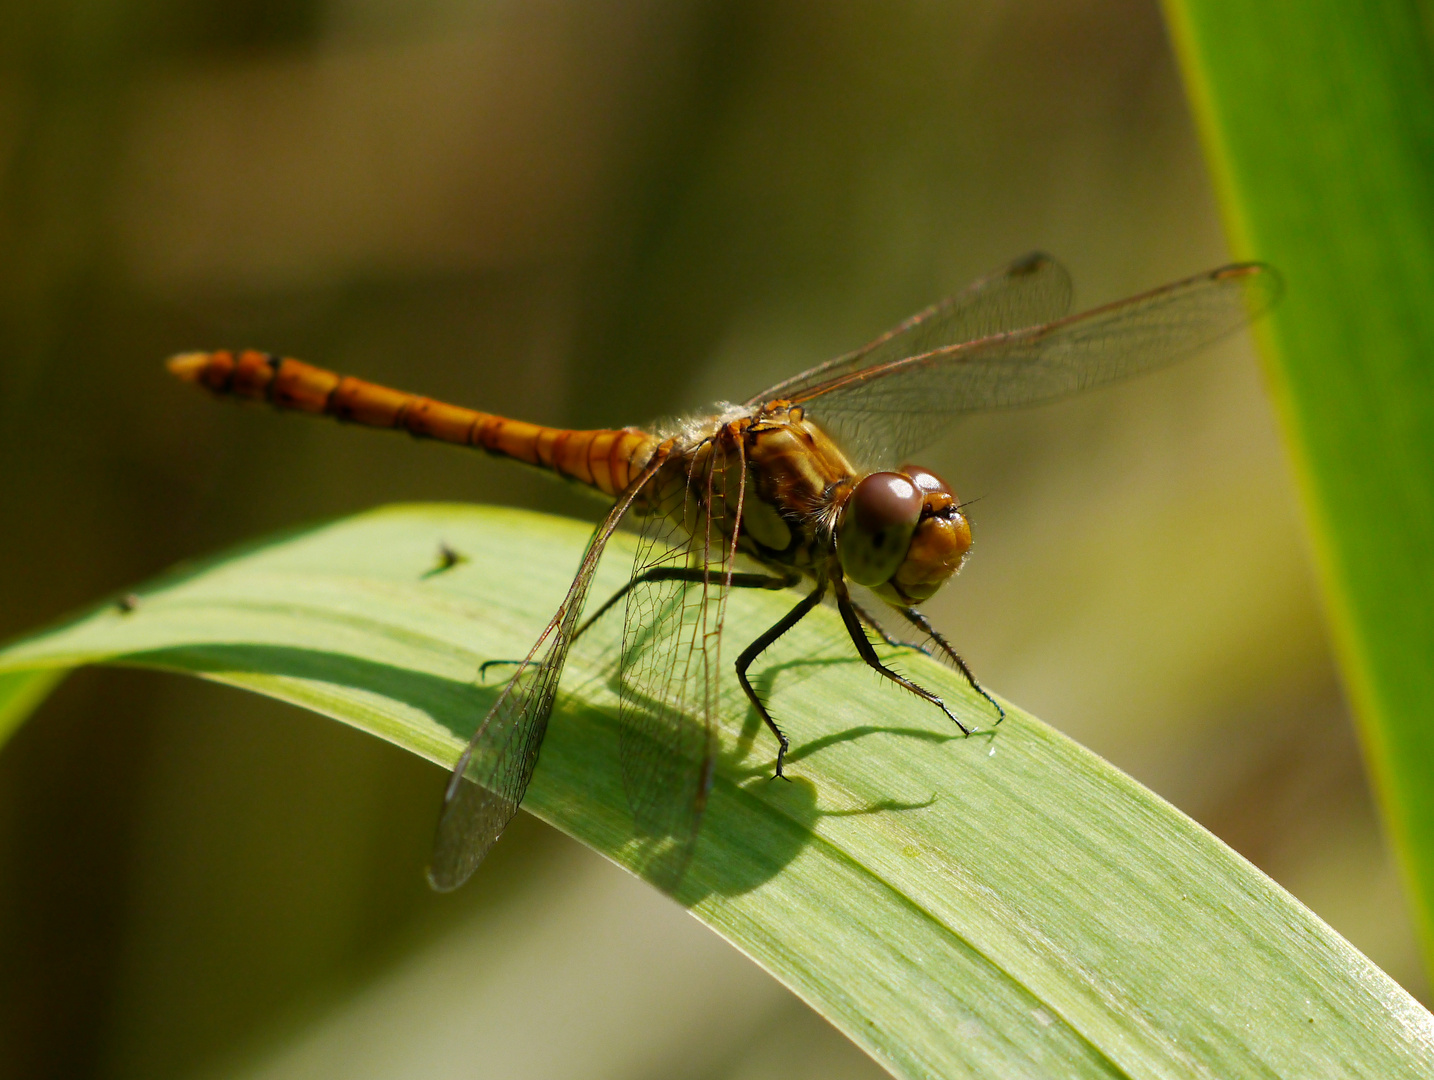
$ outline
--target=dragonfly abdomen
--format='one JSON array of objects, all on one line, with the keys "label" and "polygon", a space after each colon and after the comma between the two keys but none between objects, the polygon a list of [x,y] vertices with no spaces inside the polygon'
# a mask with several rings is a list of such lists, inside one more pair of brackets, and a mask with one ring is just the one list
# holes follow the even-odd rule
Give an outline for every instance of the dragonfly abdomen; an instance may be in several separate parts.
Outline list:
[{"label": "dragonfly abdomen", "polygon": [[407,430],[411,435],[477,448],[553,472],[613,496],[624,489],[647,462],[659,440],[636,429],[598,430],[571,430],[531,424],[414,395],[296,361],[256,351],[186,353],[171,358],[167,366],[174,375],[207,388],[217,394],[272,403],[277,408],[322,415],[369,426]]}]

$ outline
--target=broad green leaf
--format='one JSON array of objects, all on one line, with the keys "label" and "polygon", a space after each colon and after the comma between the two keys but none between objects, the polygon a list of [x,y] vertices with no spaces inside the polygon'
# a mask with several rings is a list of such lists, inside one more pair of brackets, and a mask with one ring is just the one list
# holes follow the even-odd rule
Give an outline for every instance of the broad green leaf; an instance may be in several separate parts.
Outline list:
[{"label": "broad green leaf", "polygon": [[[794,740],[790,784],[768,780],[775,747],[730,682],[723,704],[723,753],[700,843],[677,899],[797,992],[899,1076],[1102,1077],[1414,1077],[1434,1073],[1434,1017],[1278,886],[1170,806],[1077,745],[1013,707],[998,732],[961,739],[935,709],[879,680],[856,660],[834,613],[821,608],[763,658],[761,685]],[[561,595],[587,535],[582,524],[520,512],[457,506],[389,508],[254,547],[141,589],[133,611],[111,605],[0,652],[0,672],[108,662],[192,673],[307,706],[450,766],[496,689],[473,681],[478,661],[523,652]],[[636,857],[616,759],[614,656],[618,627],[612,619],[576,648],[525,807],[623,865]],[[727,619],[727,655],[780,617],[795,596],[760,592],[734,594]],[[950,670],[909,652],[901,666],[978,721],[983,707]],[[620,535],[598,576],[598,595],[623,583],[634,544]],[[434,573],[440,541],[469,560]]]},{"label": "broad green leaf", "polygon": [[1434,970],[1434,585],[1434,58],[1420,5],[1403,0],[1311,0],[1298,4],[1249,3],[1244,0],[1166,0],[1174,33],[1239,253],[1275,263],[1287,279],[1287,296],[1266,327],[1268,374],[1302,490],[1341,662],[1388,829],[1410,885],[1428,961]]}]

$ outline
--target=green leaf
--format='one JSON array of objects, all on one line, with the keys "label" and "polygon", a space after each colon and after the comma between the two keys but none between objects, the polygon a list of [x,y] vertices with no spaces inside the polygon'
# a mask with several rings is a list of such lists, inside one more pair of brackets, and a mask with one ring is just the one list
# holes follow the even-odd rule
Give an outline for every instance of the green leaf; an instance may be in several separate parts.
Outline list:
[{"label": "green leaf", "polygon": [[1402,0],[1311,0],[1298,4],[1267,4],[1233,0],[1168,0],[1167,7],[1239,252],[1275,263],[1288,280],[1287,296],[1266,328],[1269,377],[1302,491],[1342,667],[1389,832],[1409,883],[1428,961],[1434,971],[1434,629],[1434,59],[1419,5]]},{"label": "green leaf", "polygon": [[[768,780],[775,747],[729,679],[722,705],[722,755],[700,842],[678,898],[901,1076],[1414,1077],[1434,1072],[1434,1017],[1291,897],[1197,825],[1099,759],[1013,707],[997,733],[962,739],[935,709],[878,679],[856,659],[834,613],[821,608],[763,657],[759,684],[793,737],[792,784]],[[515,511],[456,506],[393,507],[258,546],[140,590],[133,611],[111,605],[0,652],[0,671],[111,662],[187,672],[305,705],[449,766],[497,689],[472,681],[478,662],[523,653],[561,596],[587,535],[582,524]],[[638,857],[617,764],[612,662],[620,628],[609,619],[575,649],[525,808],[627,867]],[[727,658],[790,607],[794,595],[739,591],[729,602]],[[983,706],[953,673],[918,653],[900,653],[901,667],[979,722]],[[634,542],[619,535],[594,586],[598,596],[624,582]],[[440,541],[469,560],[435,573]]]},{"label": "green leaf", "polygon": [[41,669],[34,670],[7,671],[0,674],[0,747],[35,708],[39,706],[64,677],[66,669]]}]

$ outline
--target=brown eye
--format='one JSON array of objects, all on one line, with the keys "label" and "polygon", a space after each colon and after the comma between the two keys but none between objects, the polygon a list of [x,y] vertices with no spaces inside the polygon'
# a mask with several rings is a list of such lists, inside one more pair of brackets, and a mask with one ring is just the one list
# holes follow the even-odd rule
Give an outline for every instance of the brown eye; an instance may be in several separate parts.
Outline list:
[{"label": "brown eye", "polygon": [[924,492],[940,492],[954,496],[952,490],[943,479],[930,470],[918,465],[908,464],[901,467],[901,473],[910,478],[913,483]]},{"label": "brown eye", "polygon": [[871,586],[882,584],[890,578],[904,558],[924,503],[924,493],[909,477],[898,473],[883,472],[869,475],[859,482],[845,505],[838,533],[838,552],[845,575],[860,584]]},{"label": "brown eye", "polygon": [[859,482],[852,495],[850,505],[862,529],[873,533],[888,528],[915,524],[919,517],[924,496],[913,479],[899,473],[881,472],[869,475]]}]

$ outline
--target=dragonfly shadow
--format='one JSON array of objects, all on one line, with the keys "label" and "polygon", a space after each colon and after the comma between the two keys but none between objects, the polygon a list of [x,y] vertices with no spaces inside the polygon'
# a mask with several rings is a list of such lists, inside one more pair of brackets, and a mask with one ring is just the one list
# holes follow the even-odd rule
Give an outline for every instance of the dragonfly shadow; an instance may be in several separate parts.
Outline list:
[{"label": "dragonfly shadow", "polygon": [[[864,724],[851,727],[796,746],[785,757],[786,763],[792,764],[833,745],[874,734],[891,734],[938,744],[967,737],[957,732],[948,733],[927,728],[900,727]],[[771,699],[778,675],[785,671],[819,667],[846,666],[863,663],[859,657],[832,657],[828,658],[798,658],[769,666],[752,680],[754,689],[764,701]],[[736,744],[736,757],[743,758],[749,756],[757,740],[766,730],[757,711],[749,704]],[[974,730],[973,735],[985,734]]]},{"label": "dragonfly shadow", "polygon": [[174,647],[131,653],[115,659],[120,663],[223,679],[227,676],[256,675],[299,679],[354,690],[394,701],[423,713],[462,740],[469,738],[503,686],[485,686],[338,653],[288,646],[224,643]]},{"label": "dragonfly shadow", "polygon": [[861,806],[830,810],[818,806],[818,785],[801,775],[788,780],[751,776],[737,784],[721,778],[693,857],[674,889],[661,881],[654,881],[684,906],[692,906],[713,895],[734,896],[755,890],[775,877],[817,838],[817,825],[821,819],[916,811],[934,805],[936,794],[917,802],[884,799]]},{"label": "dragonfly shadow", "polygon": [[[916,811],[933,806],[938,794],[914,801],[887,798],[852,807],[825,810],[818,803],[819,789],[812,780],[799,774],[776,778],[772,771],[776,758],[754,765],[749,762],[751,743],[750,735],[745,746],[740,742],[720,756],[711,803],[688,871],[668,892],[684,905],[696,904],[709,895],[735,896],[764,885],[800,854],[803,848],[816,839],[820,820]],[[964,736],[905,726],[864,724],[826,735],[796,747],[785,758],[789,766],[838,744],[875,735],[890,735],[938,745]],[[776,672],[770,670],[759,681],[768,684],[758,690],[766,693]],[[800,661],[807,666],[849,662],[845,660]]]},{"label": "dragonfly shadow", "polygon": [[888,734],[936,744],[941,744],[966,737],[959,734],[945,734],[927,729],[866,724],[836,732],[802,744],[786,755],[785,761],[789,765],[794,764],[831,746],[876,734]]},{"label": "dragonfly shadow", "polygon": [[[737,738],[718,754],[713,783],[698,834],[685,846],[680,838],[635,825],[634,842],[639,875],[689,907],[710,895],[739,895],[769,882],[814,839],[821,819],[919,810],[933,805],[936,794],[915,802],[884,798],[856,808],[824,809],[818,805],[818,787],[800,774],[774,778],[776,740],[755,764],[751,759],[759,739],[770,736],[755,710],[749,707]],[[938,745],[965,737],[958,733],[901,725],[859,724],[798,745],[785,756],[789,767],[836,745],[876,735],[896,736]],[[780,674],[862,663],[859,657],[797,658],[768,666],[752,680],[760,697],[769,699]],[[674,774],[698,768],[694,760],[684,765],[674,763]],[[639,704],[628,690],[630,704]]]}]

